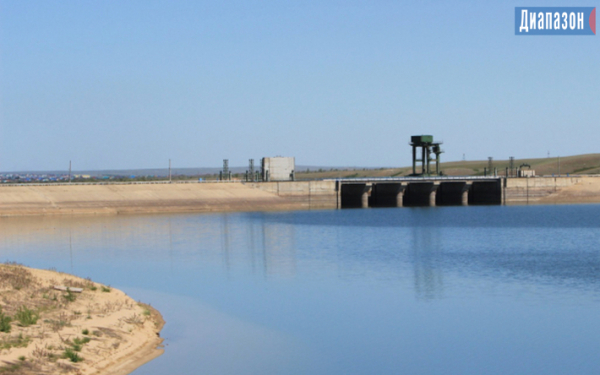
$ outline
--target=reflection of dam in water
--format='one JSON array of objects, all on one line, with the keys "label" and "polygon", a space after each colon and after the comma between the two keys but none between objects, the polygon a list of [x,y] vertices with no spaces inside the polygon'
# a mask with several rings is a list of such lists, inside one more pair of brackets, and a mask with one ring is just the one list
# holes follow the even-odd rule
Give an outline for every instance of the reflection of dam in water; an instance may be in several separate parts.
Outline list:
[{"label": "reflection of dam in water", "polygon": [[[196,214],[126,216],[26,217],[0,219],[0,250],[5,261],[28,259],[51,262],[59,270],[76,272],[87,258],[102,266],[130,262],[132,257],[163,264],[166,270],[176,274],[181,267],[198,267],[209,264],[213,270],[223,270],[232,275],[241,272],[271,278],[288,278],[305,277],[308,271],[312,277],[321,277],[325,269],[343,280],[351,280],[370,274],[377,274],[411,283],[416,296],[426,299],[437,298],[451,286],[450,277],[456,270],[475,269],[485,270],[485,275],[503,275],[507,272],[524,279],[534,276],[568,280],[597,279],[595,274],[580,271],[598,267],[598,259],[592,250],[582,256],[582,248],[573,248],[571,231],[580,226],[596,228],[595,210],[590,210],[587,215],[555,216],[543,225],[562,227],[561,248],[567,249],[559,256],[550,258],[534,254],[526,257],[517,251],[525,243],[543,244],[545,249],[556,245],[536,234],[541,220],[548,220],[547,207],[509,208],[488,206],[471,208],[465,216],[463,210],[449,207],[444,209],[334,210],[274,213]],[[509,227],[511,236],[499,237],[495,233]],[[577,205],[559,208],[566,212],[579,212]],[[535,216],[535,221],[522,222],[523,215]],[[465,244],[476,240],[478,245],[468,249]],[[503,244],[501,249],[494,249],[495,242]]]},{"label": "reflection of dam in water", "polygon": [[[136,252],[145,259],[159,261],[168,256],[168,268],[174,269],[178,258],[192,259],[196,262],[210,262],[221,263],[225,269],[251,269],[253,273],[289,277],[296,273],[296,226],[263,220],[264,213],[238,214],[226,214],[210,215],[111,216],[51,216],[0,218],[0,249],[23,249],[21,255],[34,254],[62,259],[66,259],[64,271],[72,270],[78,259],[92,254],[99,255],[104,259],[119,262],[126,253]],[[18,259],[4,259],[4,261],[18,261]]]},{"label": "reflection of dam in water", "polygon": [[443,279],[442,266],[440,262],[442,258],[441,253],[442,242],[440,236],[440,231],[427,227],[413,227],[411,231],[411,247],[410,258],[413,264],[414,276],[414,287],[415,293],[418,298],[429,299],[434,299],[442,296],[443,288]]},{"label": "reflection of dam in water", "polygon": [[[253,273],[261,273],[265,275],[292,276],[296,273],[295,240],[295,226],[259,220],[241,220],[239,215],[222,214],[220,234],[221,240],[221,256],[226,267],[250,267]],[[250,214],[260,216],[261,214]]]}]

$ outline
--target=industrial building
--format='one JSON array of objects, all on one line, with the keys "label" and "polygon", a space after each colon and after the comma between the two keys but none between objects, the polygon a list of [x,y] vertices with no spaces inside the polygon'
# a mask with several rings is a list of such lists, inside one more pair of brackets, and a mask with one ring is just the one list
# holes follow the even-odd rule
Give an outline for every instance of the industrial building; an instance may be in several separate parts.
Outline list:
[{"label": "industrial building", "polygon": [[291,181],[295,180],[295,157],[264,157],[262,160],[262,181]]}]

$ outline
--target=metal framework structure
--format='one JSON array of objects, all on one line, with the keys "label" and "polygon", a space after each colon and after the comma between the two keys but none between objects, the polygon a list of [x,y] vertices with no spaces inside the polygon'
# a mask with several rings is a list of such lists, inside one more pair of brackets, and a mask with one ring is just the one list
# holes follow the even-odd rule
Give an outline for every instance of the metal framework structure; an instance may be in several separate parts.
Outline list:
[{"label": "metal framework structure", "polygon": [[[433,159],[435,162],[435,175],[441,175],[440,166],[440,156],[443,151],[440,146],[443,142],[434,142],[432,135],[419,135],[417,136],[412,136],[410,144],[412,147],[412,163],[413,171],[412,176],[431,176],[432,174],[430,163]],[[417,162],[421,163],[420,173],[417,173]],[[421,158],[417,159],[420,153]],[[431,157],[435,154],[435,158]]]},{"label": "metal framework structure", "polygon": [[231,172],[229,169],[229,164],[228,159],[224,159],[223,162],[223,168],[219,175],[219,180],[223,181],[224,180],[229,180],[230,182],[232,175],[231,177]]},{"label": "metal framework structure", "polygon": [[247,180],[253,182],[255,181],[254,170],[254,159],[249,159],[249,167],[248,176]]}]

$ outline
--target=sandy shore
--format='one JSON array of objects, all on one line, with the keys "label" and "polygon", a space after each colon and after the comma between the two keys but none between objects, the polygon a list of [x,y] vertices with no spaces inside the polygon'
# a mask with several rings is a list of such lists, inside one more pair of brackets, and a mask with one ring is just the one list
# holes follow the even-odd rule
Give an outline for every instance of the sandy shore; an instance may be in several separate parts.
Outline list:
[{"label": "sandy shore", "polygon": [[[128,374],[138,367],[162,354],[160,332],[164,324],[161,315],[152,307],[137,302],[119,290],[70,275],[53,271],[33,269],[15,265],[1,264],[0,269],[0,288],[2,313],[0,313],[0,372],[7,371],[12,374],[66,373],[103,375],[114,374]],[[55,287],[71,287],[75,292],[59,290]],[[10,318],[9,329],[7,333],[6,318]]]}]

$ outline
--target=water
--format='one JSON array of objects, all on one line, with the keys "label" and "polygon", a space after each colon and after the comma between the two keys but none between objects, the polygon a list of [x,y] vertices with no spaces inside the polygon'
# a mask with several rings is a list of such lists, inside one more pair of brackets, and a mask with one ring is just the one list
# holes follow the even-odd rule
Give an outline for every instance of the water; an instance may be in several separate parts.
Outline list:
[{"label": "water", "polygon": [[133,372],[137,375],[176,373],[196,374],[600,374],[600,214],[599,205],[511,207],[501,206],[343,210],[272,213],[204,214],[52,218],[0,218],[0,256],[37,268],[53,268],[109,284],[161,310],[167,323],[162,333],[167,348],[164,355]]}]

